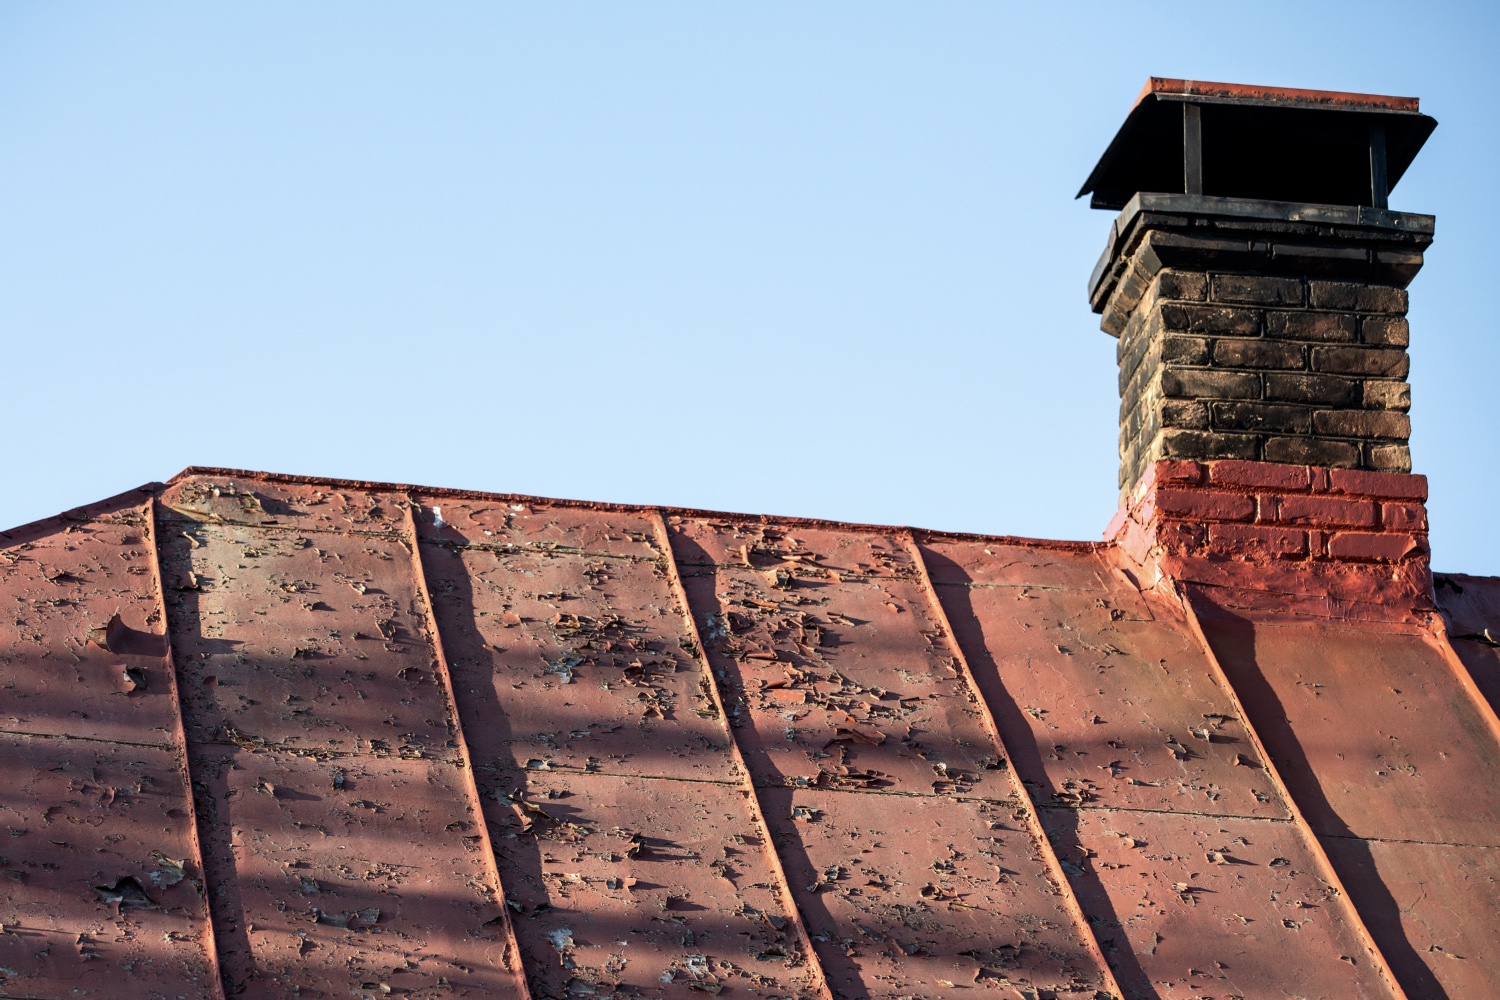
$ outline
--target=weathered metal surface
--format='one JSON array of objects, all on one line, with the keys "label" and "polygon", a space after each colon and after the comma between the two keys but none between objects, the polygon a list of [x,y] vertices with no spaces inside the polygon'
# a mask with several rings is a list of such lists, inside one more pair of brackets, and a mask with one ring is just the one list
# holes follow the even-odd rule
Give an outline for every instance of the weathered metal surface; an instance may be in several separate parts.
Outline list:
[{"label": "weathered metal surface", "polygon": [[1500,579],[1450,574],[1437,577],[1435,583],[1437,601],[1448,622],[1447,632],[1451,647],[1469,672],[1477,688],[1493,710],[1500,712]]},{"label": "weathered metal surface", "polygon": [[694,997],[707,993],[767,997],[803,996],[815,993],[807,962],[763,857],[764,842],[750,819],[745,790],[733,784],[560,771],[492,770],[479,774],[517,934],[534,994],[543,997],[584,996]]},{"label": "weathered metal surface", "polygon": [[168,514],[162,518],[162,559],[190,737],[195,743],[225,742],[257,747],[316,748],[339,752],[388,752],[411,756],[451,757],[449,724],[416,607],[409,552],[400,535],[357,535],[207,523]]},{"label": "weathered metal surface", "polygon": [[105,518],[60,522],[43,531],[25,534],[0,549],[0,581],[12,614],[8,637],[0,651],[0,729],[54,736],[65,735],[140,744],[172,746],[177,707],[164,667],[165,646],[156,589],[153,582],[145,510],[137,497],[133,503],[108,513]]},{"label": "weathered metal surface", "polygon": [[176,485],[161,519],[162,568],[172,595],[168,610],[190,740],[221,966],[232,993],[283,997],[292,987],[338,995],[516,995],[501,907],[483,851],[482,824],[466,785],[454,739],[457,727],[428,644],[400,497],[343,490],[333,511],[290,527],[300,493],[286,489],[275,497],[260,484],[215,482],[212,490],[190,480]]},{"label": "weathered metal surface", "polygon": [[1324,1000],[1392,997],[1358,933],[1343,914],[1343,903],[1309,856],[1303,833],[1288,821],[1112,809],[1048,810],[1042,813],[1061,854],[1077,870],[1072,881],[1098,928],[1128,995],[1177,1000],[1197,1000],[1202,997],[1297,997]]},{"label": "weathered metal surface", "polygon": [[1048,879],[1041,846],[1027,831],[1024,809],[1001,772],[1007,765],[932,613],[917,567],[898,533],[839,531],[818,526],[708,521],[670,518],[673,549],[739,744],[744,750],[792,887],[833,991],[839,996],[927,996],[958,984],[1037,988],[1087,997],[1103,984],[1086,931],[1071,919],[1059,887]]},{"label": "weathered metal surface", "polygon": [[[497,859],[474,772],[472,757],[457,712],[457,703],[445,647],[438,629],[426,580],[417,528],[418,505],[413,502],[406,510],[405,534],[412,554],[413,576],[424,614],[423,630],[433,650],[436,678],[448,707],[448,721],[453,732],[452,741],[458,756],[458,771],[466,796],[468,814],[477,818],[470,840],[481,858],[492,900],[503,904],[505,895],[498,868]],[[508,905],[498,905],[499,930],[504,940],[503,962],[511,977],[511,993],[529,1000],[531,996],[522,964]]]},{"label": "weathered metal surface", "polygon": [[192,855],[187,819],[192,806],[175,749],[71,738],[0,735],[0,760],[5,761],[6,789],[0,797],[0,826],[6,833],[0,856],[4,879],[0,895],[0,997],[116,997],[122,981],[129,981],[139,996],[214,998],[217,988],[203,941],[207,926],[201,871],[189,861]]},{"label": "weathered metal surface", "polygon": [[[681,622],[665,578],[654,558],[557,551],[541,546],[503,547],[447,542],[447,529],[433,529],[429,507],[423,523],[423,562],[477,765],[566,769],[734,782],[727,735],[682,640]],[[650,530],[645,518],[614,516],[612,522]]]},{"label": "weathered metal surface", "polygon": [[0,758],[8,766],[9,791],[0,797],[0,824],[10,832],[0,862],[7,877],[0,904],[0,996],[110,996],[124,975],[165,996],[218,997],[207,911],[191,821],[192,798],[182,762],[184,753],[153,563],[147,495],[138,492],[11,532],[0,538],[0,589],[12,611],[0,653]]},{"label": "weathered metal surface", "polygon": [[1348,630],[1330,622],[1255,621],[1203,606],[1203,628],[1310,825],[1322,836],[1438,842],[1487,847],[1500,846],[1500,789],[1477,776],[1500,773],[1500,748],[1475,703],[1460,686],[1447,662],[1427,634],[1367,624]]},{"label": "weathered metal surface", "polygon": [[[1043,820],[1127,994],[1185,998],[1224,988],[1248,997],[1298,990],[1301,995],[1389,997],[1391,993],[1357,922],[1325,879],[1310,835],[1296,827],[1228,691],[1217,683],[1201,645],[1176,608],[1140,592],[1105,551],[934,538],[922,547],[941,599],[1021,774],[1045,805]],[[1311,950],[1287,958],[1286,919],[1303,929],[1306,919],[1280,913],[1280,909],[1318,906],[1318,934],[1294,939]]]},{"label": "weathered metal surface", "polygon": [[399,534],[403,521],[404,490],[400,487],[320,481],[299,481],[290,477],[207,472],[182,475],[164,488],[160,500],[163,506],[195,521],[310,530],[314,529]]},{"label": "weathered metal surface", "polygon": [[[1489,885],[1496,876],[1500,842],[1500,792],[1487,778],[1500,763],[1493,713],[1462,676],[1438,636],[1414,623],[1407,628],[1288,618],[1265,614],[1252,618],[1215,607],[1201,594],[1192,601],[1207,637],[1305,817],[1322,842],[1351,899],[1409,996],[1444,996],[1447,982],[1484,981],[1485,990],[1451,996],[1490,995],[1500,990],[1494,963],[1454,969],[1447,948],[1462,950],[1469,941],[1500,938],[1497,911],[1466,898],[1461,908],[1451,905],[1464,884]],[[1433,879],[1459,858],[1464,858],[1467,872]]]},{"label": "weathered metal surface", "polygon": [[[934,536],[915,547],[903,530],[544,501],[402,488],[233,474],[218,469],[0,534],[0,590],[15,623],[0,649],[0,753],[16,774],[0,813],[12,835],[0,856],[0,997],[156,995],[221,997],[214,958],[233,996],[522,996],[561,996],[914,997],[974,990],[1000,997],[1394,997],[1387,962],[1410,998],[1500,994],[1486,948],[1500,936],[1500,800],[1484,777],[1500,763],[1495,701],[1500,583],[1478,578],[1438,578],[1446,624],[1291,619],[1269,607],[1183,610],[1163,588],[1144,597],[1110,546]],[[155,538],[146,506],[161,492]]]},{"label": "weathered metal surface", "polygon": [[479,819],[466,809],[461,776],[454,763],[363,754],[334,756],[202,745],[193,758],[221,963],[232,996],[284,997],[297,988],[310,995],[378,997],[387,993],[416,997],[514,997],[500,912],[480,857]]},{"label": "weathered metal surface", "polygon": [[951,621],[974,659],[980,685],[1003,726],[1026,736],[1013,750],[1017,772],[1038,787],[1042,804],[1098,804],[1115,807],[1285,818],[1289,815],[1259,767],[1230,699],[1205,668],[1202,649],[1172,607],[1144,596],[1102,555],[1054,552],[1044,562],[1022,547],[934,540],[925,547]]},{"label": "weathered metal surface", "polygon": [[1464,999],[1500,996],[1500,980],[1494,947],[1500,937],[1500,852],[1493,848],[1327,838],[1327,846],[1351,894],[1361,903],[1361,909],[1411,997]]},{"label": "weathered metal surface", "polygon": [[419,523],[423,566],[501,865],[518,941],[536,996],[681,996],[726,990],[767,997],[816,992],[816,977],[795,931],[796,917],[766,856],[769,849],[708,677],[695,661],[683,609],[673,593],[652,514],[589,512],[530,504],[475,504],[423,496]]}]

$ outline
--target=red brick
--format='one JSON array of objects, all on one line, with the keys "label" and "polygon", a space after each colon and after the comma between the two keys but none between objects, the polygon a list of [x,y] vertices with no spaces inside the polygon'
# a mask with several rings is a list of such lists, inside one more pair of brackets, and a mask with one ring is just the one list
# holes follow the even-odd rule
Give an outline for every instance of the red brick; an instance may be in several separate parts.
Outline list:
[{"label": "red brick", "polygon": [[1341,532],[1330,536],[1328,550],[1330,558],[1364,561],[1395,562],[1421,549],[1421,544],[1413,535],[1402,533],[1391,534],[1367,532]]},{"label": "red brick", "polygon": [[1289,496],[1280,499],[1277,520],[1282,523],[1303,524],[1322,527],[1375,527],[1377,518],[1377,510],[1374,502],[1329,497]]},{"label": "red brick", "polygon": [[1421,475],[1390,473],[1345,469],[1331,469],[1330,474],[1330,487],[1332,492],[1384,498],[1426,501],[1428,494],[1426,477]]},{"label": "red brick", "polygon": [[1163,460],[1154,463],[1155,481],[1162,483],[1183,483],[1196,484],[1202,481],[1204,468],[1202,464],[1191,460]]},{"label": "red brick", "polygon": [[1428,527],[1425,506],[1419,503],[1401,503],[1386,503],[1382,505],[1381,526],[1388,531],[1405,531],[1426,532]]},{"label": "red brick", "polygon": [[1308,467],[1304,466],[1234,460],[1226,460],[1209,463],[1209,479],[1212,484],[1306,492],[1310,486],[1310,475]]},{"label": "red brick", "polygon": [[1209,526],[1209,544],[1212,551],[1225,556],[1243,556],[1263,558],[1290,558],[1305,557],[1309,550],[1308,532],[1297,529],[1236,524],[1214,524]]},{"label": "red brick", "polygon": [[1251,520],[1255,517],[1256,505],[1254,497],[1241,494],[1225,493],[1199,489],[1159,489],[1156,493],[1156,504],[1161,513],[1181,517],[1208,520]]}]

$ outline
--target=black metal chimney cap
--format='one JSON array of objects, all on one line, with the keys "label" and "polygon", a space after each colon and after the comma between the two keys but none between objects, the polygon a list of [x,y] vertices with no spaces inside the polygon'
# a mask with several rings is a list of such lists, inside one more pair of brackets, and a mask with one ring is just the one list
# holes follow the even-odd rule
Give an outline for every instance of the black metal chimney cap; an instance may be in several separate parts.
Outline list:
[{"label": "black metal chimney cap", "polygon": [[1152,77],[1077,197],[1092,192],[1091,208],[1121,209],[1137,192],[1197,194],[1289,202],[1386,208],[1388,191],[1398,182],[1438,122],[1419,111],[1419,99],[1180,80]]}]

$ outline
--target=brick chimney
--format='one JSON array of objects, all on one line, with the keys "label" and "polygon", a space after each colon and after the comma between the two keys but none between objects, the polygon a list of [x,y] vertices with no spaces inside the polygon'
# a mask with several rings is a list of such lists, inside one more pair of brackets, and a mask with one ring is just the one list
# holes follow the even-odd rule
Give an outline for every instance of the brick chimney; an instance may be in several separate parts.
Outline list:
[{"label": "brick chimney", "polygon": [[[1133,516],[1137,554],[1168,573],[1228,587],[1225,571],[1250,590],[1286,589],[1277,574],[1288,570],[1299,594],[1333,587],[1336,600],[1423,605],[1428,587],[1424,478],[1410,475],[1407,293],[1435,231],[1433,217],[1389,210],[1386,198],[1437,123],[1419,112],[1417,99],[1230,85],[1152,78],[1080,193],[1092,193],[1092,207],[1120,210],[1089,284],[1090,301],[1106,332],[1118,338],[1122,514],[1111,529],[1123,543]],[[1348,571],[1334,583],[1316,580],[1352,562],[1362,582],[1350,589]]]}]

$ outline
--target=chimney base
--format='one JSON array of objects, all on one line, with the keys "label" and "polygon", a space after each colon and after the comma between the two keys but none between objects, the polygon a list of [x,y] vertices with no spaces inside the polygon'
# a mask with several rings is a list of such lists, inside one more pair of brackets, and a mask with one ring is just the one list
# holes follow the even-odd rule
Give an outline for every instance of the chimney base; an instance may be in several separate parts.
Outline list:
[{"label": "chimney base", "polygon": [[1106,531],[1106,541],[1114,542],[1132,565],[1142,588],[1191,586],[1207,590],[1220,607],[1370,621],[1420,621],[1434,610],[1425,507],[1426,476],[1235,460],[1205,462],[1169,460],[1150,463]]}]

